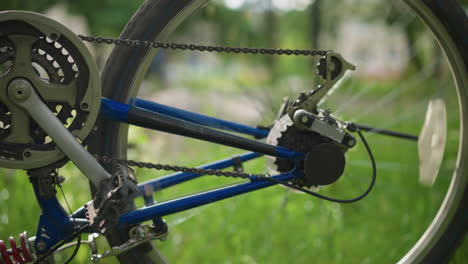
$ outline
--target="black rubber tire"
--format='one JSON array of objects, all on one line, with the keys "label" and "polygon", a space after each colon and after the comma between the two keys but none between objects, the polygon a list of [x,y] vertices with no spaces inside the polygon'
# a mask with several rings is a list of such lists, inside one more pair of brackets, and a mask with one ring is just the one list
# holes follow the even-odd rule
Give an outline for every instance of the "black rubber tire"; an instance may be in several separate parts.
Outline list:
[{"label": "black rubber tire", "polygon": [[[462,198],[458,208],[448,227],[440,239],[434,243],[432,249],[420,263],[438,264],[439,263],[448,263],[450,258],[463,241],[466,236],[468,229],[468,185],[465,186]],[[468,69],[468,17],[464,11],[455,0],[423,0],[426,4],[445,26],[456,44],[465,64],[465,69]]]},{"label": "black rubber tire", "polygon": [[[187,0],[147,0],[134,15],[121,34],[120,39],[134,39],[154,41],[166,27],[172,18],[183,12],[200,5],[205,1]],[[108,60],[102,75],[103,87],[103,96],[119,102],[127,102],[132,95],[130,91],[133,82],[133,78],[149,49],[144,47],[134,47],[116,46]],[[433,12],[445,26],[462,54],[466,69],[468,67],[468,19],[463,11],[454,0],[422,0]],[[468,189],[465,184],[463,197],[456,214],[451,221],[449,226],[445,233],[434,245],[431,251],[421,263],[445,263],[464,236],[468,225]],[[114,157],[125,158],[126,153],[120,151],[126,148],[126,142],[121,140],[121,135],[126,134],[126,127],[114,122],[104,120],[100,120],[98,132],[94,136],[89,145],[90,152]],[[154,254],[156,250],[149,243],[131,250],[119,256],[120,263],[165,263],[159,254]],[[106,237],[111,245],[118,245],[126,242],[128,229],[122,229],[114,231]],[[156,39],[160,42],[164,39]]]}]

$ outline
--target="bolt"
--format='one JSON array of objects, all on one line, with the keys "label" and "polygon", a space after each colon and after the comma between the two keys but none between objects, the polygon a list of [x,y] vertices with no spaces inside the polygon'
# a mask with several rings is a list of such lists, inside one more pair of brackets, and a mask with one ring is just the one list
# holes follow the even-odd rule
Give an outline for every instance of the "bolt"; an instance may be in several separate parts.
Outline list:
[{"label": "bolt", "polygon": [[44,240],[40,240],[36,243],[36,247],[38,251],[43,251],[47,249],[47,245],[45,241]]},{"label": "bolt", "polygon": [[52,33],[50,36],[50,39],[55,41],[56,40],[58,39],[58,35],[56,33]]},{"label": "bolt", "polygon": [[139,227],[138,226],[135,230],[135,237],[138,239],[143,239],[141,238],[145,237],[146,233],[144,229],[145,228]]},{"label": "bolt", "polygon": [[350,139],[348,142],[348,146],[351,147],[353,147],[356,143],[357,142],[353,139]]},{"label": "bolt", "polygon": [[306,123],[309,121],[309,118],[305,115],[301,117],[301,122],[305,124]]},{"label": "bolt", "polygon": [[24,157],[29,158],[30,158],[32,154],[30,153],[32,152],[27,151],[25,152],[24,153]]},{"label": "bolt", "polygon": [[9,95],[11,99],[11,97],[19,101],[20,101],[27,99],[30,95],[32,86],[26,79],[18,78],[10,82],[8,89]]}]

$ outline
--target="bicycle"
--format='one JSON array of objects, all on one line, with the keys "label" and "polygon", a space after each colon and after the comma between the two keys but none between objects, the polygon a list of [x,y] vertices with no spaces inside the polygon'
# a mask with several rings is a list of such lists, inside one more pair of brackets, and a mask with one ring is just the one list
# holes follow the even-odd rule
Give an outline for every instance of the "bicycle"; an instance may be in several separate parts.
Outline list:
[{"label": "bicycle", "polygon": [[[42,262],[66,243],[77,237],[75,254],[79,247],[82,233],[99,233],[105,235],[112,249],[99,254],[94,242],[90,241],[94,262],[115,255],[122,264],[137,261],[148,264],[163,261],[151,244],[151,240],[166,239],[168,228],[162,217],[234,196],[279,184],[333,202],[348,203],[360,200],[369,194],[376,180],[379,157],[391,156],[373,153],[377,149],[365,140],[372,133],[403,139],[410,147],[397,146],[407,151],[416,147],[415,141],[419,140],[421,156],[428,152],[435,153],[428,158],[434,167],[423,166],[422,170],[429,168],[422,179],[432,184],[437,174],[448,175],[453,168],[452,179],[441,179],[443,186],[437,189],[447,193],[435,200],[436,206],[430,214],[431,225],[418,234],[419,241],[408,241],[401,263],[440,263],[446,261],[465,234],[467,220],[466,207],[468,197],[467,174],[464,169],[467,148],[463,132],[466,121],[467,53],[467,17],[454,1],[404,1],[424,22],[440,44],[454,75],[452,90],[432,92],[452,104],[457,97],[458,106],[433,100],[420,136],[368,124],[349,122],[322,108],[322,103],[334,100],[333,91],[346,72],[356,68],[339,53],[326,50],[239,48],[163,42],[165,38],[187,16],[202,6],[206,1],[185,0],[181,1],[146,1],[128,24],[119,39],[84,36],[79,37],[63,26],[46,17],[28,12],[10,11],[0,13],[0,65],[6,65],[0,77],[1,142],[0,167],[27,170],[42,212],[35,237],[28,239],[24,233],[20,237],[20,247],[10,238],[10,251],[2,241],[0,251],[4,263]],[[317,70],[323,82],[309,93],[297,94],[294,101],[283,104],[275,121],[265,127],[248,126],[156,103],[136,97],[139,87],[150,62],[158,49],[168,49],[266,55],[319,56]],[[251,152],[195,168],[133,161],[126,158],[128,129],[127,124],[153,129],[246,150]],[[55,172],[71,159],[90,181],[94,200],[71,214],[66,213],[56,198],[56,187],[65,180]],[[156,192],[203,175],[236,177],[247,181],[233,185],[156,204],[152,196]],[[349,187],[353,178],[342,173],[349,168],[344,157],[367,157],[368,188],[347,200],[309,189],[318,186],[337,186],[339,191]],[[82,41],[116,45],[102,74],[102,97],[99,71]],[[244,173],[241,164],[264,155],[275,157],[273,169],[269,169],[270,175]],[[134,173],[128,166],[176,171],[175,174],[157,178],[137,185]],[[135,209],[134,197],[144,197],[146,208]],[[445,167],[442,154],[458,160],[452,166]],[[245,134],[265,141],[254,140],[218,130]],[[409,91],[403,99],[412,99],[422,94]],[[445,110],[457,119],[445,121]],[[234,166],[235,172],[220,170]],[[430,192],[420,199],[432,199]],[[381,113],[376,107],[369,112]],[[142,225],[146,221],[152,221],[152,225]],[[423,142],[423,138],[429,138],[429,143]]]}]

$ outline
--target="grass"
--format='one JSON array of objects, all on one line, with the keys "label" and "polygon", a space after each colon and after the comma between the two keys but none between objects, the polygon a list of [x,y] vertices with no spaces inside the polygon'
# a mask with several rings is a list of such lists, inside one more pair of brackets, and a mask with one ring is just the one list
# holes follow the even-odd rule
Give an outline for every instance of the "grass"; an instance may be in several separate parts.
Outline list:
[{"label": "grass", "polygon": [[[378,163],[378,179],[375,188],[370,195],[361,202],[350,204],[335,204],[294,192],[278,186],[233,198],[166,217],[170,227],[170,235],[165,242],[154,242],[171,263],[366,263],[395,263],[416,241],[429,224],[444,196],[454,165],[457,135],[449,133],[444,161],[436,184],[431,188],[418,184],[417,147],[415,143],[373,135],[366,135]],[[193,166],[241,153],[233,149],[189,139],[179,139],[159,133],[148,133],[140,129],[133,129],[132,140],[137,146],[129,152],[130,157],[141,160]],[[24,172],[2,171],[0,179],[0,238],[6,239],[27,229],[33,235],[40,211],[35,201],[34,194]],[[335,184],[321,189],[320,193],[334,197],[349,198],[357,196],[367,188],[371,177],[370,163],[362,144],[348,152],[347,159],[348,165],[342,178]],[[416,133],[421,125],[424,117],[424,105],[421,118],[416,118],[406,112],[415,102],[405,96],[396,106],[375,108],[369,115],[361,117],[358,121],[374,124],[386,118],[391,128]],[[179,185],[156,194],[154,199],[161,201],[237,182],[231,179],[204,176],[197,180]],[[72,208],[77,208],[90,199],[87,181],[74,167],[69,165],[61,172],[66,179],[63,189]],[[248,172],[266,173],[264,158],[245,164]],[[346,87],[331,103],[342,106],[345,95],[359,92],[352,90],[363,85],[353,84]],[[378,102],[382,99],[381,88],[368,88],[378,92],[368,94],[360,98],[361,102]],[[457,264],[466,263],[466,241],[451,262]],[[83,245],[74,263],[89,263],[89,250]],[[136,169],[139,180],[143,181],[162,174],[146,170]],[[58,263],[65,260],[72,250],[68,250],[58,256]],[[340,115],[356,116],[351,113],[362,109],[349,109]],[[395,116],[408,116],[400,122],[393,122]],[[456,128],[456,118],[450,118],[450,127]],[[180,145],[178,150],[171,149],[170,142]],[[108,259],[105,263],[115,263],[115,259]],[[146,149],[149,144],[153,149]]]}]

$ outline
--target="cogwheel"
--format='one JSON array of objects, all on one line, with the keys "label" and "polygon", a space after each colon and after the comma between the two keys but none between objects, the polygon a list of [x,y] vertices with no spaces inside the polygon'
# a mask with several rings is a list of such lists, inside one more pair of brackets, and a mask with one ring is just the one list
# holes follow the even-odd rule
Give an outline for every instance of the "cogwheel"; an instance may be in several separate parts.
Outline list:
[{"label": "cogwheel", "polygon": [[[284,115],[278,120],[277,120],[271,130],[266,139],[266,143],[271,145],[278,146],[278,141],[281,137],[283,132],[284,132],[288,129],[286,128],[293,126],[293,122],[289,116],[290,115]],[[276,163],[276,158],[271,156],[266,156],[266,162],[267,168],[269,175],[276,175],[281,173]]]},{"label": "cogwheel", "polygon": [[[331,72],[331,79],[333,80],[341,73],[343,66],[340,60],[332,55],[331,60],[332,67]],[[328,78],[327,77],[327,71],[328,69],[327,60],[325,57],[320,59],[317,65],[317,74],[323,78],[324,79]]]},{"label": "cogwheel", "polygon": [[[266,140],[266,143],[277,146],[279,146],[299,152],[308,153],[316,146],[323,143],[331,142],[331,140],[314,132],[308,131],[303,131],[295,127],[294,124],[289,115],[285,115],[276,121]],[[292,161],[286,159],[271,157],[267,157],[267,168],[270,175],[275,175],[287,172],[293,169],[295,165]],[[310,186],[306,186],[300,181],[296,181],[295,183],[304,187],[312,187]],[[304,165],[303,163],[299,165],[299,170],[304,170]],[[315,191],[317,186],[314,186]]]}]

